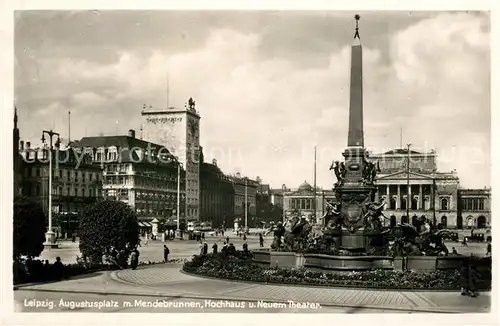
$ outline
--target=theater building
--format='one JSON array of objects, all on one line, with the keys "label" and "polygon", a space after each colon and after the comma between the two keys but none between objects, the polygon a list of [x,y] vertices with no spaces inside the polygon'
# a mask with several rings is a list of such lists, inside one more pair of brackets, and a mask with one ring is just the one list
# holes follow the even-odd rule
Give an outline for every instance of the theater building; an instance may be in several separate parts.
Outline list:
[{"label": "theater building", "polygon": [[[490,194],[489,190],[460,189],[459,177],[455,171],[445,172],[439,172],[437,168],[437,154],[434,150],[426,153],[403,149],[397,149],[381,154],[370,154],[370,160],[379,163],[381,171],[377,176],[376,182],[378,187],[377,198],[385,200],[386,205],[384,214],[389,218],[384,222],[394,225],[402,223],[408,223],[415,224],[419,217],[424,217],[445,228],[454,229],[460,229],[467,225],[482,226],[490,224]],[[407,217],[407,206],[409,213]]]}]

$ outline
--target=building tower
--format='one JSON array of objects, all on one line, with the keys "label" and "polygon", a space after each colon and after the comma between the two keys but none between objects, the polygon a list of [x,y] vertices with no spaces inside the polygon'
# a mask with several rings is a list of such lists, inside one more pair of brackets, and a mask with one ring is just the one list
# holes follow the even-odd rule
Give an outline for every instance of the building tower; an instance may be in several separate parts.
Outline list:
[{"label": "building tower", "polygon": [[144,105],[142,113],[143,121],[142,131],[144,140],[165,146],[173,155],[177,156],[182,165],[185,170],[186,197],[185,218],[188,220],[199,220],[200,216],[200,133],[199,125],[200,117],[195,107],[195,102],[191,97],[182,109],[172,107],[162,110],[155,110],[150,107],[148,108]]}]

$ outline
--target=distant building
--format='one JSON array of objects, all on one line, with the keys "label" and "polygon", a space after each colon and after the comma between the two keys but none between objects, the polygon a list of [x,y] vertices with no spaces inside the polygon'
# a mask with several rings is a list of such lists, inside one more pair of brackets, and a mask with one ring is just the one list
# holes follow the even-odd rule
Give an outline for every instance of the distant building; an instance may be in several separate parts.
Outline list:
[{"label": "distant building", "polygon": [[233,214],[234,220],[242,220],[240,225],[244,225],[245,215],[245,192],[246,194],[247,216],[249,226],[250,225],[256,225],[257,222],[255,221],[256,215],[256,195],[258,186],[258,182],[250,179],[246,177],[242,177],[240,173],[235,174],[237,175],[228,176],[232,184],[234,191],[234,209]]},{"label": "distant building", "polygon": [[19,149],[21,145],[20,142],[20,132],[18,126],[18,120],[17,109],[15,106],[14,111],[14,117],[13,140],[13,172],[14,185],[13,192],[14,196],[22,194],[22,185],[23,161],[20,155]]},{"label": "distant building", "polygon": [[[85,137],[71,145],[78,151],[86,151],[91,154],[94,165],[103,166],[103,198],[114,199],[125,202],[135,210],[139,217],[141,226],[147,229],[151,228],[151,221],[157,218],[160,222],[164,222],[168,219],[176,219],[177,211],[178,164],[175,159],[167,149],[161,145],[149,142],[136,138],[134,130],[130,130],[128,136],[111,136]],[[185,170],[180,169],[180,218],[185,219]]]},{"label": "distant building", "polygon": [[171,107],[164,109],[156,109],[143,107],[142,115],[143,119],[143,139],[166,147],[173,155],[177,156],[185,169],[186,199],[184,203],[187,220],[199,220],[200,216],[200,126],[200,116],[195,108],[195,102],[191,99],[183,109]]},{"label": "distant building", "polygon": [[200,215],[201,221],[211,221],[212,227],[216,228],[224,226],[232,228],[234,216],[234,191],[232,179],[224,174],[217,165],[217,161],[214,159],[211,164],[203,162],[200,167],[200,182],[201,188]]},{"label": "distant building", "polygon": [[472,227],[481,229],[486,228],[491,226],[491,189],[459,189],[458,196],[459,200],[458,205],[457,229],[468,228],[472,228]]},{"label": "distant building", "polygon": [[[377,174],[376,182],[378,189],[376,196],[378,200],[383,199],[386,203],[384,214],[387,216],[389,225],[404,223],[416,224],[419,217],[424,217],[445,228],[462,228],[466,219],[469,224],[480,225],[489,224],[490,218],[489,210],[489,191],[466,190],[460,189],[458,176],[456,171],[446,172],[437,172],[437,153],[433,151],[422,153],[415,151],[409,152],[405,149],[395,149],[382,154],[370,154],[370,160],[379,163],[381,171]],[[477,210],[466,210],[465,207],[473,209],[477,207]],[[479,210],[480,201],[482,206],[483,210]],[[407,206],[409,213],[407,217]]]},{"label": "distant building", "polygon": [[[77,230],[78,224],[78,217],[88,205],[92,204],[102,197],[102,176],[101,167],[92,164],[90,156],[84,156],[80,161],[72,150],[53,151],[52,198],[53,227],[59,227],[62,234],[66,233],[70,234]],[[39,202],[46,214],[48,214],[49,184],[49,161],[48,150],[39,148],[31,149],[31,142],[26,142],[26,146],[21,142],[20,152],[23,158],[23,169],[22,194]]]},{"label": "distant building", "polygon": [[[319,188],[316,189],[316,198],[314,198],[315,195],[314,188],[306,181],[297,188],[295,189],[286,189],[283,193],[284,207],[286,216],[297,214],[301,216],[305,216],[307,220],[313,223],[318,223],[322,224],[325,222],[321,219],[326,211],[326,202],[336,201],[335,198],[335,194],[333,190],[326,190]],[[314,206],[314,202],[316,202],[316,207]]]}]

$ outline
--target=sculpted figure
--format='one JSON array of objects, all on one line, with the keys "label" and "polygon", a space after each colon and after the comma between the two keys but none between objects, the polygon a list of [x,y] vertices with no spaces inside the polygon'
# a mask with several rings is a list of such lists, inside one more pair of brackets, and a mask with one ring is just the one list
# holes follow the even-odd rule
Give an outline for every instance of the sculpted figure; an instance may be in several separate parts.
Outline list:
[{"label": "sculpted figure", "polygon": [[365,222],[367,226],[371,229],[375,231],[379,230],[383,227],[380,221],[380,217],[382,216],[386,218],[382,212],[383,209],[386,202],[382,201],[378,203],[371,203],[367,204],[366,209],[367,207],[367,211],[365,215]]},{"label": "sculpted figure", "polygon": [[345,165],[343,162],[341,163],[338,161],[334,161],[331,166],[329,170],[333,169],[337,180],[336,186],[340,186],[343,183],[346,172]]}]

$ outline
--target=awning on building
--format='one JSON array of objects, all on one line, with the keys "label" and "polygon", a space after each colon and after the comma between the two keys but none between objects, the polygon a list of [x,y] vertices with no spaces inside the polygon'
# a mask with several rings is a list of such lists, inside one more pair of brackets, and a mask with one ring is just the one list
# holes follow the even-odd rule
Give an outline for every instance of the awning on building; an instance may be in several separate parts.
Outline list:
[{"label": "awning on building", "polygon": [[143,222],[146,227],[152,227],[152,225],[148,222]]},{"label": "awning on building", "polygon": [[138,224],[140,227],[145,227],[145,224],[144,223],[139,221]]}]

